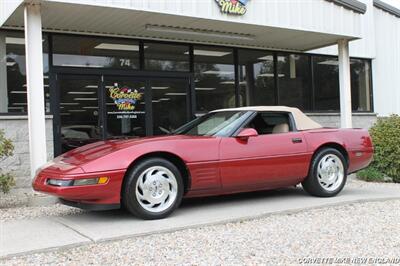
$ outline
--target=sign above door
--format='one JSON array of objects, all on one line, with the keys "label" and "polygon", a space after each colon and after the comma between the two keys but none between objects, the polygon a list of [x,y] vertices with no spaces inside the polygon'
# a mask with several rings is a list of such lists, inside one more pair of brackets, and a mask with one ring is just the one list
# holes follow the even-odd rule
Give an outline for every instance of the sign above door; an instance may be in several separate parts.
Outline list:
[{"label": "sign above door", "polygon": [[249,0],[215,0],[215,1],[218,5],[220,8],[221,13],[223,13],[231,15],[236,15],[241,16],[245,14],[247,10],[246,4],[247,4]]}]

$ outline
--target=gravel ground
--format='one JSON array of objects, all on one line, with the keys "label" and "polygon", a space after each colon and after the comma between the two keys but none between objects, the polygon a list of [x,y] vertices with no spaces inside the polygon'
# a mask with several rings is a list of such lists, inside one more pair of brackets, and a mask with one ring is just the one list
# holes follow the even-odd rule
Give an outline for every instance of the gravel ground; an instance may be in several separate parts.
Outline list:
[{"label": "gravel ground", "polygon": [[310,210],[294,214],[278,215],[272,215],[266,218],[242,222],[224,224],[184,230],[172,233],[159,234],[117,241],[93,244],[66,250],[49,252],[8,259],[0,263],[6,265],[144,265],[252,265],[257,264],[282,265],[299,263],[301,259],[320,258],[367,258],[390,259],[400,264],[400,199],[381,202],[360,203]]},{"label": "gravel ground", "polygon": [[[300,212],[293,214],[276,214],[260,219],[221,225],[216,225],[184,230],[171,233],[158,234],[116,241],[92,244],[75,248],[35,254],[0,261],[0,265],[157,265],[239,265],[246,264],[251,265],[258,264],[277,265],[298,264],[302,259],[335,258],[344,260],[365,258],[380,259],[374,263],[387,264],[389,258],[393,264],[400,264],[400,199],[380,202],[358,203],[332,207],[327,207]],[[56,206],[52,214],[50,206],[48,211],[37,211],[38,216],[43,215],[71,215],[72,208]],[[393,186],[393,184],[368,184],[353,179],[348,186]],[[6,215],[0,211],[0,220]],[[14,212],[14,217],[19,216]]]},{"label": "gravel ground", "polygon": [[22,188],[20,189],[12,189],[9,194],[4,194],[0,191],[0,209],[3,208],[11,208],[25,206],[29,203],[29,198],[32,198],[35,194],[35,193],[32,189],[28,188]]},{"label": "gravel ground", "polygon": [[25,188],[23,189],[15,189],[9,194],[0,194],[0,221],[16,220],[36,218],[46,216],[56,216],[75,215],[85,212],[82,210],[59,204],[54,204],[57,202],[56,198],[48,196],[44,194],[35,192],[31,189]]},{"label": "gravel ground", "polygon": [[84,213],[85,211],[77,208],[69,207],[58,203],[52,206],[30,207],[8,208],[0,209],[0,221],[18,220],[25,219],[39,218],[40,217],[58,216],[75,215]]}]

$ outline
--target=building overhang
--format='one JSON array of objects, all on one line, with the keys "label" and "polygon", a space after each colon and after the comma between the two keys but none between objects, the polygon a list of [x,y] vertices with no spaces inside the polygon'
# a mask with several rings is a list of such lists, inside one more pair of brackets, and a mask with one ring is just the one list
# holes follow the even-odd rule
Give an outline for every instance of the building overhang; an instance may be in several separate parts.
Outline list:
[{"label": "building overhang", "polygon": [[[362,14],[336,4],[330,1],[317,1],[310,3],[295,4],[288,5],[287,1],[249,1],[246,14],[242,16],[234,16],[221,13],[215,0],[202,1],[184,0],[170,2],[166,0],[157,1],[158,5],[148,3],[139,5],[136,1],[119,1],[119,5],[102,5],[93,0],[73,1],[39,1],[42,7],[42,25],[44,31],[53,32],[61,32],[90,35],[99,35],[195,43],[294,51],[304,51],[336,44],[340,39],[352,40],[360,38],[360,26]],[[3,20],[2,28],[9,29],[24,29],[24,1],[20,1],[19,5]],[[208,10],[195,12],[203,7]]]}]

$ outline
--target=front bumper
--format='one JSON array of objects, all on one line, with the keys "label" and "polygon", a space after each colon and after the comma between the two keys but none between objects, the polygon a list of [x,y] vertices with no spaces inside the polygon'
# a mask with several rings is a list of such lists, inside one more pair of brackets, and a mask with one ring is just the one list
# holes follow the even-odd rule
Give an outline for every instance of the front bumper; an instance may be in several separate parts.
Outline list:
[{"label": "front bumper", "polygon": [[[120,198],[121,188],[125,170],[121,170],[106,172],[87,173],[76,175],[60,175],[55,172],[47,172],[44,170],[37,175],[33,181],[32,185],[35,191],[37,191],[55,196],[65,200],[80,204],[120,204]],[[102,176],[106,176],[109,178],[106,184],[85,185],[79,186],[59,186],[49,185],[46,180],[50,179],[73,180],[80,179],[101,177]]]}]

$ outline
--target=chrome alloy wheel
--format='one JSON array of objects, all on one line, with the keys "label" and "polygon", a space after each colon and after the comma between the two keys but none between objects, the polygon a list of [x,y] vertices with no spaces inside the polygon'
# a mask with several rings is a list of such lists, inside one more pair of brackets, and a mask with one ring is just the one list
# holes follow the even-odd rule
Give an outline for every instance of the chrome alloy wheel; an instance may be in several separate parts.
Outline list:
[{"label": "chrome alloy wheel", "polygon": [[334,191],[342,184],[344,177],[344,166],[340,158],[333,154],[327,154],[319,161],[317,171],[317,175],[319,184],[327,191]]},{"label": "chrome alloy wheel", "polygon": [[177,191],[178,187],[176,177],[170,170],[165,167],[161,166],[155,166],[147,169],[141,173],[137,181],[135,190],[136,194],[136,198],[141,207],[146,210],[153,213],[158,213],[163,211],[169,208],[175,201],[177,197]]}]

